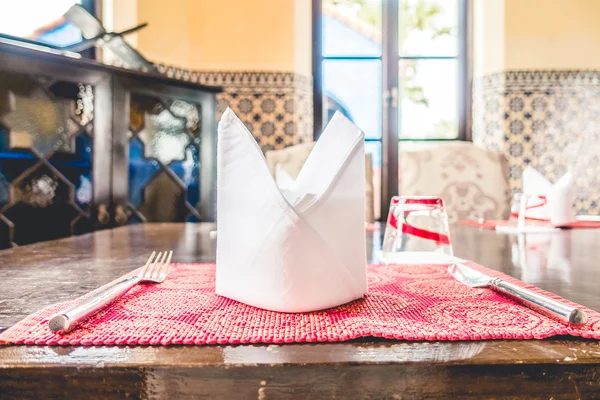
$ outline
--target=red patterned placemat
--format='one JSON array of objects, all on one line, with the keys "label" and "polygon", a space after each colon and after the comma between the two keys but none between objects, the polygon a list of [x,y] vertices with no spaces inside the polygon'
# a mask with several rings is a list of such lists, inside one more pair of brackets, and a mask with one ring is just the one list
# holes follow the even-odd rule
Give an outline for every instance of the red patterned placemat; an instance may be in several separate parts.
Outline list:
[{"label": "red patterned placemat", "polygon": [[[600,314],[587,309],[591,320],[583,327],[567,327],[516,303],[489,289],[472,289],[454,280],[447,272],[447,266],[426,266],[372,265],[368,267],[369,291],[366,297],[339,307],[318,312],[290,314],[262,310],[216,295],[214,291],[215,264],[175,264],[166,282],[159,285],[140,285],[70,333],[62,336],[52,333],[47,327],[48,318],[69,303],[51,306],[32,315],[0,334],[0,344],[70,345],[134,345],[276,343],[341,341],[363,337],[374,337],[404,340],[540,339],[556,335],[569,335],[600,339]],[[505,275],[471,263],[474,268],[543,293],[549,294]]]}]

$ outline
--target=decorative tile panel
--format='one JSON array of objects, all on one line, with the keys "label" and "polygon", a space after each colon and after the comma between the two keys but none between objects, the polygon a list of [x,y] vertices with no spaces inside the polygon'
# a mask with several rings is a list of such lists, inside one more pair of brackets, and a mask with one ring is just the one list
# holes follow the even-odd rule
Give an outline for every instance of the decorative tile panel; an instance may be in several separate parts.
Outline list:
[{"label": "decorative tile panel", "polygon": [[218,119],[227,107],[231,108],[240,118],[254,135],[263,152],[274,149],[280,149],[297,144],[312,141],[313,137],[312,127],[313,123],[312,106],[312,82],[310,78],[298,74],[282,72],[225,72],[191,71],[157,64],[159,71],[170,77],[207,85],[223,86],[224,92],[217,94],[218,106]]},{"label": "decorative tile panel", "polygon": [[92,228],[91,209],[93,189],[92,184],[92,164],[93,110],[94,92],[91,86],[16,73],[0,71],[0,148],[0,248],[58,238],[78,233],[89,232]]},{"label": "decorative tile panel", "polygon": [[[3,119],[3,123],[10,128],[10,148],[31,148],[42,154],[57,150],[70,152],[72,148],[71,138],[78,126],[70,119],[72,106],[69,101],[54,101],[43,87],[38,87],[26,96],[14,95],[14,110],[6,115]],[[31,118],[34,114],[37,118]]]},{"label": "decorative tile panel", "polygon": [[130,102],[129,138],[129,202],[127,211],[129,223],[185,221],[194,222],[201,220],[197,208],[200,198],[199,176],[200,118],[200,105],[168,98],[161,99],[133,92]]},{"label": "decorative tile panel", "polygon": [[504,152],[510,168],[510,185],[513,192],[522,190],[522,171],[530,164],[553,183],[570,168],[576,177],[577,195],[575,210],[577,214],[600,214],[600,71],[509,71],[486,76],[475,83],[473,89],[473,139],[476,144],[487,149]]}]

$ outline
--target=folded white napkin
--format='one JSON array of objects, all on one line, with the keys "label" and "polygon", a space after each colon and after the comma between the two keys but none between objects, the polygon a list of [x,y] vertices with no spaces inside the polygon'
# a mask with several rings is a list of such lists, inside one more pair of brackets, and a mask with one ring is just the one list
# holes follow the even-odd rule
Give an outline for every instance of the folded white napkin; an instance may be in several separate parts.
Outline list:
[{"label": "folded white napkin", "polygon": [[546,196],[547,203],[545,206],[528,209],[525,217],[549,220],[555,226],[559,226],[567,224],[574,220],[573,209],[574,196],[575,192],[572,172],[568,172],[553,184],[534,168],[529,166],[523,171],[523,193],[528,194]]},{"label": "folded white napkin", "polygon": [[231,110],[227,109],[220,120],[218,131],[217,203],[217,257],[216,290],[217,294],[254,306],[274,311],[291,312],[306,312],[337,306],[362,297],[367,291],[364,220],[365,187],[364,134],[341,114],[336,113],[316,144],[297,178],[285,191],[278,188],[255,140],[246,127]]},{"label": "folded white napkin", "polygon": [[275,180],[278,188],[287,190],[293,187],[295,180],[282,166],[278,163],[275,170]]}]

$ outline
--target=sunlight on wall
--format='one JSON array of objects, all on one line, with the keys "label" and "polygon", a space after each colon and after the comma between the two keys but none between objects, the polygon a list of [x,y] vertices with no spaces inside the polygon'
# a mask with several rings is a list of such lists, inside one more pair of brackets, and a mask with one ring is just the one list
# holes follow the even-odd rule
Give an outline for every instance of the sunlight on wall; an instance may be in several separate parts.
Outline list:
[{"label": "sunlight on wall", "polygon": [[112,25],[115,30],[126,28],[142,22],[148,22],[148,26],[137,35],[137,49],[150,60],[193,70],[231,70],[294,71],[308,75],[311,70],[311,3],[307,0],[252,0],[176,0],[172,2],[161,0],[113,0],[110,7],[105,6],[104,22]]},{"label": "sunlight on wall", "polygon": [[294,0],[295,5],[294,14],[294,19],[295,41],[294,46],[295,52],[294,56],[295,62],[295,72],[308,76],[312,75],[312,2],[307,0]]},{"label": "sunlight on wall", "polygon": [[505,0],[473,0],[473,31],[474,76],[480,76],[491,73],[500,71],[504,69],[505,48],[504,47],[505,38],[504,25],[504,16]]},{"label": "sunlight on wall", "polygon": [[[137,7],[137,0],[126,1],[120,0],[106,0],[102,2],[102,22],[106,30],[118,32],[131,28],[138,24]],[[126,36],[126,41],[136,48],[138,44],[137,36],[137,32]]]}]

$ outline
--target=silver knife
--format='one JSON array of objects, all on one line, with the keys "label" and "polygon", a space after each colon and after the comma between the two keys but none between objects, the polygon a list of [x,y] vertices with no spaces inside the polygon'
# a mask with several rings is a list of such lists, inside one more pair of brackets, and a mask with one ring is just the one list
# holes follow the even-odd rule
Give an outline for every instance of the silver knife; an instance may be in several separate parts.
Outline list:
[{"label": "silver knife", "polygon": [[532,291],[497,278],[493,278],[481,272],[475,270],[461,263],[450,264],[448,270],[451,275],[460,282],[474,288],[479,288],[488,287],[503,294],[507,295],[532,309],[536,311],[552,317],[564,323],[581,324],[587,322],[587,316],[583,310],[577,308]]}]

